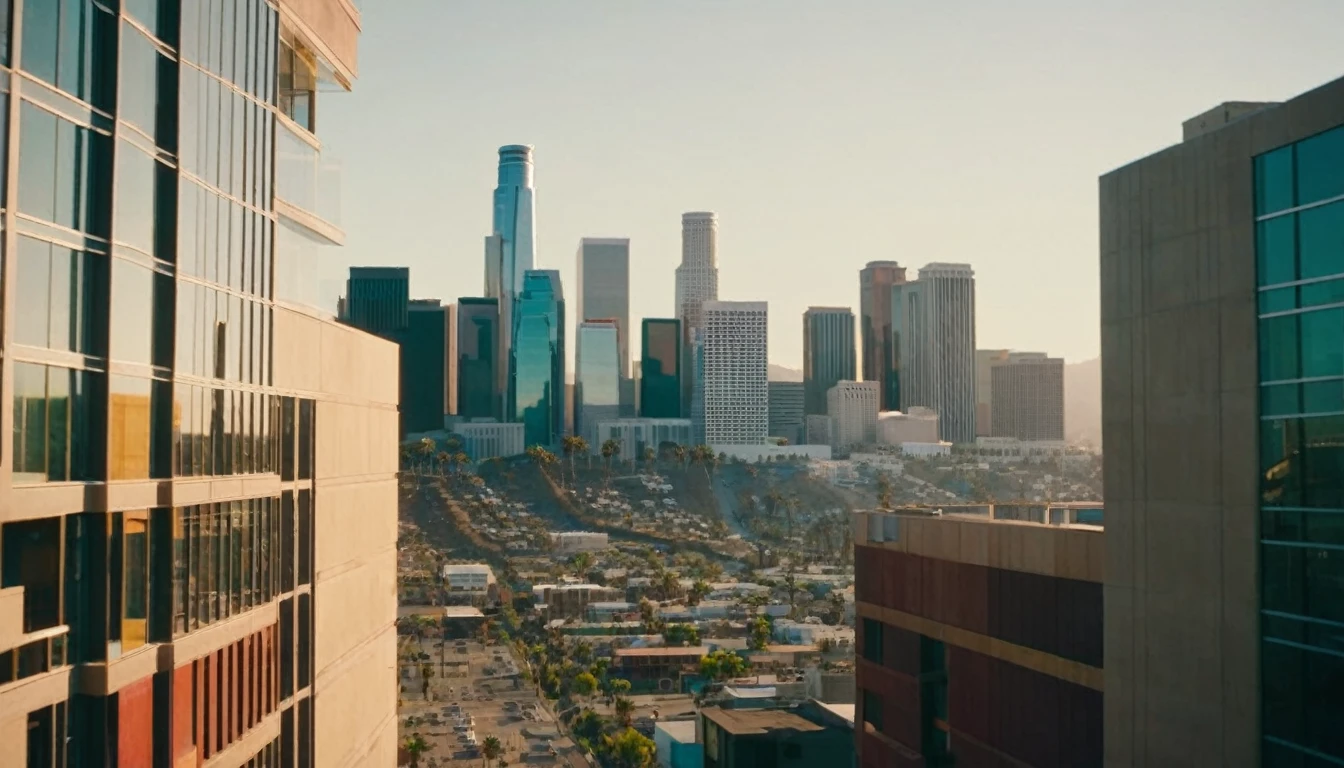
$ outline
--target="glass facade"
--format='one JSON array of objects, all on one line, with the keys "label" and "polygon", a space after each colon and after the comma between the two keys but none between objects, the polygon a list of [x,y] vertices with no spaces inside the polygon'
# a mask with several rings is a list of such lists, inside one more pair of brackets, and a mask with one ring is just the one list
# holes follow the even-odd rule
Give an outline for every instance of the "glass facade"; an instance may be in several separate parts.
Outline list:
[{"label": "glass facade", "polygon": [[597,426],[600,421],[619,418],[620,414],[620,379],[619,327],[613,322],[582,322],[578,327],[576,337],[576,364],[574,394],[574,432],[587,440],[590,446],[599,446]]},{"label": "glass facade", "polygon": [[680,322],[677,318],[647,318],[642,321],[642,355],[640,377],[640,416],[647,418],[681,418],[681,384],[682,338]]},{"label": "glass facade", "polygon": [[564,427],[565,353],[564,304],[559,274],[556,270],[529,270],[524,277],[522,290],[515,303],[511,356],[510,396],[507,420],[524,423],[525,445],[551,446],[557,443]]},{"label": "glass facade", "polygon": [[1344,765],[1344,645],[1339,638],[1344,635],[1344,130],[1344,126],[1258,156],[1254,161],[1259,334],[1261,509],[1261,646],[1263,766]]},{"label": "glass facade", "polygon": [[457,305],[457,386],[458,398],[457,415],[464,418],[500,418],[500,401],[496,386],[496,361],[499,327],[498,300],[491,298],[459,298]]}]

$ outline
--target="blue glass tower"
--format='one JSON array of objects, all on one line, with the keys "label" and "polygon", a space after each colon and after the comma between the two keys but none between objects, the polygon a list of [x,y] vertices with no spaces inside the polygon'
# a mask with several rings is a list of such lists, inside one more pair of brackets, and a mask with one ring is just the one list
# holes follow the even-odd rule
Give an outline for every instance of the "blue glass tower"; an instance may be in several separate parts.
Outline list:
[{"label": "blue glass tower", "polygon": [[559,273],[555,270],[526,270],[514,309],[515,325],[513,332],[507,420],[525,424],[525,444],[549,446],[556,444],[564,428],[565,354],[564,304]]}]

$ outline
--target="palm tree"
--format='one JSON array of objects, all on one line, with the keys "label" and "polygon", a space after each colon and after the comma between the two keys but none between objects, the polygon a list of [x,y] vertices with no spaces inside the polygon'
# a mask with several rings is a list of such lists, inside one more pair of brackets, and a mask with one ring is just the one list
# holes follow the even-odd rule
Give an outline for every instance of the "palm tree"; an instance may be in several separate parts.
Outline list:
[{"label": "palm tree", "polygon": [[418,768],[420,758],[425,752],[429,751],[432,745],[430,744],[418,734],[414,734],[405,740],[403,747],[409,755],[411,762],[410,764],[412,768]]},{"label": "palm tree", "polygon": [[674,449],[674,454],[679,465],[685,468],[685,462],[688,454],[686,446],[679,444],[677,444]]},{"label": "palm tree", "polygon": [[435,457],[435,460],[438,465],[440,470],[440,474],[442,474],[443,469],[446,465],[451,472],[455,459],[453,455],[445,451],[438,451]]},{"label": "palm tree", "polygon": [[601,454],[607,463],[607,483],[609,486],[612,470],[612,461],[614,457],[619,457],[621,449],[621,443],[614,439],[609,439],[604,441],[601,447]]},{"label": "palm tree", "polygon": [[587,552],[579,552],[572,557],[570,562],[574,570],[576,576],[582,578],[591,566],[593,561],[592,555]]},{"label": "palm tree", "polygon": [[881,509],[888,510],[892,509],[892,485],[885,473],[879,473],[876,481],[879,504]]},{"label": "palm tree", "polygon": [[624,697],[619,697],[615,700],[614,707],[614,713],[619,723],[626,728],[630,727],[633,717],[635,706],[631,699]]},{"label": "palm tree", "polygon": [[483,755],[487,761],[492,761],[499,757],[502,750],[502,745],[498,737],[491,735],[484,738],[481,744],[481,750]]},{"label": "palm tree", "polygon": [[574,435],[570,435],[562,438],[562,445],[563,453],[568,457],[571,473],[572,480],[575,486],[577,486],[577,481],[574,461],[576,453],[587,453],[588,449],[588,443],[582,436]]},{"label": "palm tree", "polygon": [[680,587],[679,579],[676,574],[670,571],[664,571],[661,576],[659,584],[660,592],[664,600],[672,600]]}]

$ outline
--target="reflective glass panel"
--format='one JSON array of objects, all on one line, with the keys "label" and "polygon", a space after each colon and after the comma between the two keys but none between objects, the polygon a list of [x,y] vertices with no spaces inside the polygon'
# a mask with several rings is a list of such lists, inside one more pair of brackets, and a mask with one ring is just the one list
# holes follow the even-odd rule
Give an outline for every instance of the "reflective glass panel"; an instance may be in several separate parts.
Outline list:
[{"label": "reflective glass panel", "polygon": [[1293,147],[1290,145],[1262,155],[1255,158],[1255,210],[1257,215],[1263,215],[1293,207]]},{"label": "reflective glass panel", "polygon": [[1297,280],[1296,248],[1296,216],[1286,215],[1257,223],[1257,261],[1259,273],[1259,285],[1265,286]]},{"label": "reflective glass panel", "polygon": [[151,383],[149,379],[126,376],[110,376],[109,383],[108,431],[109,435],[108,460],[110,480],[145,479],[150,478],[151,402]]},{"label": "reflective glass panel", "polygon": [[[1297,215],[1299,220],[1299,279],[1305,279],[1344,274],[1344,201],[1302,211]],[[1344,169],[1340,169],[1340,175],[1344,178]]]},{"label": "reflective glass panel", "polygon": [[1337,128],[1299,142],[1296,146],[1296,205],[1304,205],[1344,195],[1344,128]]},{"label": "reflective glass panel", "polygon": [[113,258],[112,263],[110,345],[110,356],[114,359],[151,365],[153,348],[153,324],[154,290],[153,272],[148,268],[125,259]]}]

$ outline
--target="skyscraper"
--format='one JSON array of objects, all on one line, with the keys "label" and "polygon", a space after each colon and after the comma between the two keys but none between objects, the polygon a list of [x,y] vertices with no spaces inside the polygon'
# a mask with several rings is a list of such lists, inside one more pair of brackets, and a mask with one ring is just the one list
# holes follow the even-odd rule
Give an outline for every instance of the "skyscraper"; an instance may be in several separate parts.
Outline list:
[{"label": "skyscraper", "polygon": [[[684,355],[688,356],[682,368],[691,371],[692,333],[701,327],[702,302],[718,300],[717,243],[717,215],[712,212],[689,212],[682,215],[682,260],[675,273],[675,309],[677,318],[681,323]],[[683,400],[688,403],[693,387],[689,378],[683,381]]]},{"label": "skyscraper", "polygon": [[500,333],[497,339],[496,387],[503,393],[509,393],[512,355],[511,346],[515,337],[514,314],[526,272],[533,269],[535,260],[535,233],[532,147],[525,145],[507,145],[499,148],[498,180],[493,196],[492,234],[485,238],[485,269],[486,297],[498,299]]},{"label": "skyscraper", "polygon": [[0,764],[12,766],[278,765],[283,755],[298,765],[394,765],[396,758],[396,594],[397,402],[397,345],[326,317],[311,293],[271,279],[304,257],[296,238],[336,245],[341,235],[330,177],[319,187],[315,172],[333,162],[313,130],[330,114],[315,102],[334,103],[355,79],[359,13],[337,1],[100,3],[29,0],[5,5],[6,156],[5,255],[0,270],[0,431],[7,436],[0,448]]},{"label": "skyscraper", "polygon": [[590,320],[579,323],[576,334],[576,364],[574,388],[574,433],[585,438],[595,451],[598,445],[597,423],[601,421],[620,418],[619,331],[614,320]]},{"label": "skyscraper", "polygon": [[1344,310],[1338,304],[1344,273],[1344,78],[1279,104],[1228,102],[1184,123],[1184,141],[1100,177],[1101,324],[1106,517],[1105,654],[1106,765],[1332,766],[1344,764],[1344,663],[1338,637],[1344,622],[1344,561],[1339,523],[1344,504]]},{"label": "skyscraper", "polygon": [[997,363],[991,367],[992,426],[991,435],[999,437],[1010,437],[1026,441],[1064,441],[1064,359],[1051,358],[1042,353],[1010,353],[1007,360]]},{"label": "skyscraper", "polygon": [[526,445],[554,446],[563,432],[565,419],[564,396],[566,383],[565,370],[565,309],[559,273],[555,270],[527,270],[516,306],[507,420],[524,423]]},{"label": "skyscraper", "polygon": [[992,418],[992,366],[1007,360],[1011,350],[1003,349],[981,349],[976,351],[976,436],[991,436],[993,427]]},{"label": "skyscraper", "polygon": [[853,312],[849,308],[811,307],[804,313],[803,326],[805,409],[806,414],[827,414],[827,391],[841,380],[852,381],[856,379],[856,354]]},{"label": "skyscraper", "polygon": [[457,415],[463,418],[501,418],[502,396],[497,386],[496,372],[499,326],[498,299],[465,297],[457,301],[457,354],[458,396]]},{"label": "skyscraper", "polygon": [[629,335],[630,331],[629,292],[629,238],[586,238],[581,239],[576,257],[577,293],[576,319],[580,323],[591,320],[610,320],[614,322],[619,336],[619,355],[620,377],[630,377]]},{"label": "skyscraper", "polygon": [[933,263],[920,270],[918,280],[895,285],[891,290],[890,309],[894,347],[898,354],[900,411],[916,405],[931,408],[938,412],[940,434],[943,440],[955,443],[975,443],[976,423],[975,301],[974,273],[970,265]]},{"label": "skyscraper", "polygon": [[409,293],[409,269],[405,267],[350,267],[342,320],[362,330],[390,338],[406,329],[408,321]]},{"label": "skyscraper", "polygon": [[642,323],[642,353],[640,381],[640,416],[647,418],[682,418],[682,367],[683,360],[680,321],[674,318],[645,318]]},{"label": "skyscraper", "polygon": [[770,437],[784,438],[792,445],[804,444],[804,386],[803,382],[779,381],[768,381],[768,432]]},{"label": "skyscraper", "polygon": [[870,445],[877,442],[878,396],[879,382],[840,381],[827,392],[828,415],[832,421],[835,431],[832,437],[832,445],[844,452],[857,445]]},{"label": "skyscraper", "polygon": [[768,379],[767,362],[768,328],[767,324],[768,306],[766,302],[707,301],[702,304],[703,334],[703,363],[704,441],[711,446],[763,444],[768,436]]},{"label": "skyscraper", "polygon": [[448,310],[438,299],[414,299],[409,302],[407,328],[401,339],[402,412],[404,428],[407,433],[419,433],[443,429],[448,400],[449,336],[450,324]]},{"label": "skyscraper", "polygon": [[894,261],[871,261],[860,272],[860,334],[863,380],[879,382],[880,410],[897,410],[902,400],[899,355],[893,348],[891,299],[893,286],[906,282],[906,270]]}]

